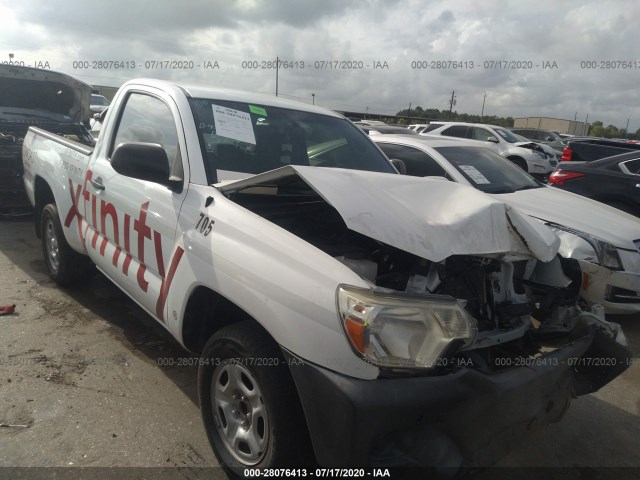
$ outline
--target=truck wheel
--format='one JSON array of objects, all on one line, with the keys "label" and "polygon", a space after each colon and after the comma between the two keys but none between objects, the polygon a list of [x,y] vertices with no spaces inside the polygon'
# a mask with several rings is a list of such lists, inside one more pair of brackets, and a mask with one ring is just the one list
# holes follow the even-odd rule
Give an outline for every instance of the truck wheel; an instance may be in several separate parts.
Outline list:
[{"label": "truck wheel", "polygon": [[202,353],[198,374],[198,385],[200,405],[204,424],[209,441],[218,460],[232,478],[243,477],[245,468],[286,468],[305,465],[310,459],[310,444],[302,410],[291,375],[278,347],[272,339],[253,322],[245,321],[228,326],[220,330],[208,340]]},{"label": "truck wheel", "polygon": [[90,264],[86,257],[74,251],[68,244],[64,236],[57,207],[55,204],[48,204],[43,208],[40,218],[42,247],[46,266],[50,276],[58,285],[67,285],[86,277],[88,273]]}]

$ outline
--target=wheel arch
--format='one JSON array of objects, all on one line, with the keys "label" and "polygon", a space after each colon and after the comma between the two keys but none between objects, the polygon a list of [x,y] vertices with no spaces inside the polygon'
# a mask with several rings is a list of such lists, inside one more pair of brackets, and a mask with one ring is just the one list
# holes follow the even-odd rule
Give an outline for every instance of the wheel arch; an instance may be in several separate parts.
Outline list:
[{"label": "wheel arch", "polygon": [[515,154],[511,154],[505,157],[515,165],[519,167],[524,169],[527,172],[529,172],[529,164],[526,159],[519,155]]},{"label": "wheel arch", "polygon": [[252,321],[256,327],[266,331],[258,321],[240,307],[222,295],[210,288],[202,285],[196,287],[191,293],[186,304],[181,330],[182,343],[190,352],[200,353],[208,339],[219,330],[226,326],[246,320]]}]

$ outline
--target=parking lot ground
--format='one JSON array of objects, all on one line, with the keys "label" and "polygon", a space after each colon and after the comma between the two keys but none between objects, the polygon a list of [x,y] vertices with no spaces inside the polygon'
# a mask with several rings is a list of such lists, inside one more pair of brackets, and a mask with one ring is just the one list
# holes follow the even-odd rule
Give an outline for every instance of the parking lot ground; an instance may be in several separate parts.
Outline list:
[{"label": "parking lot ground", "polygon": [[[83,285],[62,289],[49,281],[31,219],[0,221],[0,305],[16,304],[16,314],[0,316],[0,423],[28,426],[0,428],[0,467],[163,467],[168,469],[147,471],[154,478],[200,478],[205,471],[207,478],[225,478],[221,470],[204,468],[217,466],[203,428],[198,407],[195,358],[181,348],[165,330],[98,272]],[[476,478],[558,478],[619,479],[640,477],[640,365],[636,364],[598,393],[575,399],[563,421],[535,432],[495,467],[479,473]],[[640,352],[640,316],[618,317],[635,352]],[[0,468],[0,478],[29,478],[24,469]],[[74,469],[66,468],[58,478],[72,478]],[[135,470],[117,470],[123,479]],[[97,478],[113,478],[103,469]],[[547,471],[520,467],[549,467]]]}]

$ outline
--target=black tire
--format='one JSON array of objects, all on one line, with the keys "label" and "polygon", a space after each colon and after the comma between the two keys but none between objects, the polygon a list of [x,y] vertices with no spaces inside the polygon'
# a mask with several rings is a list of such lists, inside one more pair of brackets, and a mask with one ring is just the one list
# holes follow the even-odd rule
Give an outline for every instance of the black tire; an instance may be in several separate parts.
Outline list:
[{"label": "black tire", "polygon": [[307,427],[291,374],[276,343],[254,321],[243,321],[223,328],[210,338],[204,347],[198,372],[198,388],[201,411],[207,436],[219,463],[231,478],[243,478],[245,468],[286,468],[310,466],[313,462]]},{"label": "black tire", "polygon": [[528,166],[525,160],[519,157],[511,157],[513,158],[509,158],[514,164],[526,172],[528,172]]},{"label": "black tire", "polygon": [[90,270],[90,262],[88,258],[76,252],[70,247],[65,239],[57,207],[55,204],[47,204],[43,209],[40,216],[41,240],[44,258],[46,267],[51,278],[59,285],[69,285],[87,277]]}]

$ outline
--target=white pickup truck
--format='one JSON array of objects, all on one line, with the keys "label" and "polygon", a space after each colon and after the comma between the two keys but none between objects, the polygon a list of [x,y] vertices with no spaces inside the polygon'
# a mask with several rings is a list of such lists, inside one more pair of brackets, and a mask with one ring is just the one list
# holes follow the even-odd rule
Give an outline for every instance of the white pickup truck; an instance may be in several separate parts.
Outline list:
[{"label": "white pickup truck", "polygon": [[449,182],[398,175],[392,164],[360,129],[331,111],[270,96],[139,79],[122,86],[108,112],[94,150],[34,127],[24,140],[23,157],[26,189],[36,212],[36,226],[50,275],[61,285],[82,279],[90,262],[168,330],[186,349],[200,354],[199,395],[205,429],[216,456],[232,475],[243,475],[248,468],[284,467],[317,464],[335,467],[404,465],[459,468],[491,464],[535,427],[560,419],[573,397],[597,390],[626,369],[631,355],[620,326],[605,321],[601,308],[578,303],[581,274],[577,262],[557,257],[558,238],[543,225],[479,191]]}]

